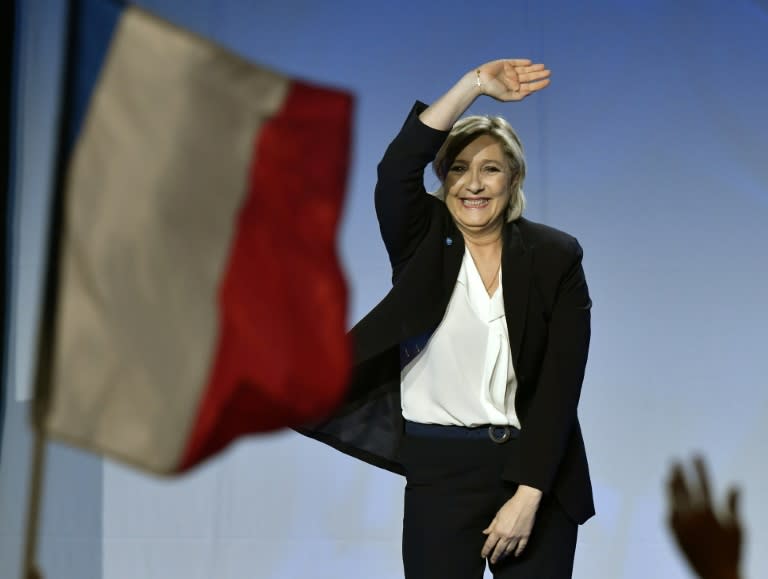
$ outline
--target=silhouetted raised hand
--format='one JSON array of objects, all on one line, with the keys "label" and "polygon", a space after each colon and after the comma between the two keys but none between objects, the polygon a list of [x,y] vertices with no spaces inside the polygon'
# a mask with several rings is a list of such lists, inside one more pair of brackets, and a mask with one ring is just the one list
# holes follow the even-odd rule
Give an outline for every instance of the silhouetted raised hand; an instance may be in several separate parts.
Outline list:
[{"label": "silhouetted raised hand", "polygon": [[667,484],[669,499],[669,524],[677,542],[694,571],[703,579],[738,579],[742,542],[742,530],[738,515],[738,505],[739,493],[735,487],[728,490],[725,508],[714,508],[707,471],[703,458],[697,457],[693,460],[695,475],[692,480],[687,480],[683,466],[679,463],[674,464]]}]

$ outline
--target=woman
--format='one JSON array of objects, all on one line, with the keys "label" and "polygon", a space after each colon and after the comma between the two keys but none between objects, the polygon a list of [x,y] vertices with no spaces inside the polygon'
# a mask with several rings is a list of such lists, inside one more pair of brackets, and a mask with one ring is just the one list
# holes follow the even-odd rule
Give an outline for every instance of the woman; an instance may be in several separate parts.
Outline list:
[{"label": "woman", "polygon": [[[581,247],[570,235],[522,218],[525,166],[519,139],[502,118],[472,117],[456,122],[476,98],[484,94],[501,101],[518,101],[549,85],[549,70],[528,60],[496,60],[469,71],[431,107],[417,103],[379,165],[375,198],[381,231],[393,269],[393,289],[351,332],[357,355],[347,404],[327,422],[302,431],[347,453],[407,477],[403,534],[403,556],[406,578],[481,578],[487,557],[496,578],[559,579],[571,576],[577,526],[594,514],[588,469],[576,411],[588,351],[590,301],[581,265]],[[436,197],[423,190],[423,169],[432,161],[443,186]]]}]

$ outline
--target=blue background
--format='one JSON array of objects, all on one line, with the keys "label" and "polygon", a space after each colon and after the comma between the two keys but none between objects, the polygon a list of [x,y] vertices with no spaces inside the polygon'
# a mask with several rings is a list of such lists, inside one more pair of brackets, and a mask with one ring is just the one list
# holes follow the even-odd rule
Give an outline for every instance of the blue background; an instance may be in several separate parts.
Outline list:
[{"label": "blue background", "polygon": [[[743,487],[747,532],[746,576],[768,577],[768,558],[755,547],[768,542],[768,483],[763,446],[768,437],[766,329],[768,165],[765,161],[768,130],[768,3],[763,0],[706,1],[603,1],[410,2],[179,0],[149,0],[138,3],[253,60],[301,78],[350,89],[357,95],[354,156],[339,247],[351,286],[350,324],[360,318],[388,290],[390,273],[371,205],[376,163],[415,99],[433,101],[467,70],[496,57],[532,57],[553,69],[551,88],[517,105],[478,99],[471,112],[504,114],[522,135],[529,166],[527,216],[576,234],[582,244],[593,301],[593,342],[580,410],[594,480],[598,516],[581,529],[574,576],[578,578],[687,577],[664,525],[664,481],[672,459],[699,450],[708,456],[720,494],[731,480]],[[399,540],[403,481],[289,433],[248,439],[183,480],[160,481],[54,444],[50,455],[41,558],[50,578],[330,578],[364,576],[374,579],[400,577]],[[62,45],[63,4],[56,0],[24,0],[19,8],[20,27],[14,256],[13,337],[10,397],[6,405],[0,469],[0,577],[17,577],[29,440],[25,425],[47,211]]]}]

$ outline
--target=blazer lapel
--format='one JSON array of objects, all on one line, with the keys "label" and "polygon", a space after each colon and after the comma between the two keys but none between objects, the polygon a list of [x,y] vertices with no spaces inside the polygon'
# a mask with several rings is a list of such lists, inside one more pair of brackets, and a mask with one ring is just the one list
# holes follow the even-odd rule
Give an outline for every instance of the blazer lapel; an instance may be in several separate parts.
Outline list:
[{"label": "blazer lapel", "polygon": [[502,281],[505,313],[508,329],[514,368],[519,369],[519,356],[528,307],[529,292],[532,275],[532,260],[533,252],[531,248],[525,248],[518,226],[514,221],[507,226],[506,237],[502,251]]},{"label": "blazer lapel", "polygon": [[400,279],[396,301],[400,308],[394,315],[388,315],[391,322],[399,319],[399,342],[403,342],[424,334],[430,335],[442,320],[450,300],[460,269],[464,252],[464,240],[448,214],[444,225],[433,230],[430,237],[423,242],[424,246],[414,260]]}]

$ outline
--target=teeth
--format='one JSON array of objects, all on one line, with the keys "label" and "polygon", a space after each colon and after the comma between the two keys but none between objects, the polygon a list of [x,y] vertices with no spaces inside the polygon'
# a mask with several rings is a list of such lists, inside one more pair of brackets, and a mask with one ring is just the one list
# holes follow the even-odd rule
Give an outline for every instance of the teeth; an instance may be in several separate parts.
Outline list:
[{"label": "teeth", "polygon": [[483,199],[472,200],[468,199],[463,199],[463,205],[467,207],[481,207],[487,205],[488,201],[489,200]]}]

